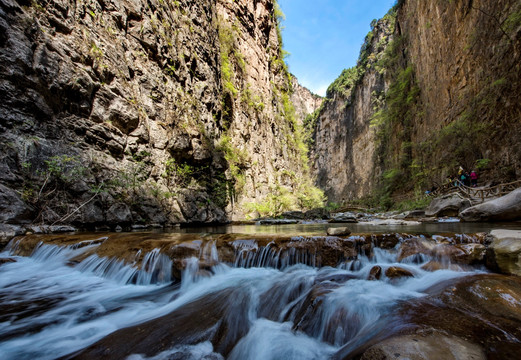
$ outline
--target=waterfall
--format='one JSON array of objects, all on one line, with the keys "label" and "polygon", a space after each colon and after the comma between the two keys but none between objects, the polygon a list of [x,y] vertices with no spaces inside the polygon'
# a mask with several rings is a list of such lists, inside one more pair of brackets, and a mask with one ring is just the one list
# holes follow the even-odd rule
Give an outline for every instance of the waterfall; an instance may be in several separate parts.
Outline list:
[{"label": "waterfall", "polygon": [[[174,260],[158,249],[145,253],[137,250],[128,261],[97,256],[94,251],[105,240],[85,241],[79,245],[61,246],[39,243],[29,257],[17,256],[14,242],[0,257],[11,257],[17,261],[0,264],[0,310],[0,348],[1,359],[52,359],[85,350],[85,357],[94,357],[97,342],[108,341],[107,350],[116,352],[109,356],[133,360],[178,358],[189,359],[328,359],[341,348],[354,348],[371,337],[400,303],[425,296],[425,289],[448,280],[479,273],[479,269],[464,271],[442,270],[430,272],[421,268],[434,257],[424,254],[400,259],[403,242],[414,238],[404,235],[395,245],[384,248],[373,247],[367,252],[360,251],[356,258],[339,258],[338,267],[322,266],[322,254],[314,244],[319,240],[329,246],[341,244],[338,238],[292,238],[284,243],[270,242],[263,246],[252,240],[236,240],[229,243],[235,253],[234,262],[227,264],[220,262],[216,241],[201,241],[198,256],[182,259],[181,283],[172,283]],[[144,341],[134,340],[133,336],[158,336],[173,332],[167,338],[147,339],[161,341],[161,349],[152,354]],[[398,267],[410,273],[410,277],[392,278],[386,275],[390,267]],[[345,239],[360,248],[365,237]],[[381,268],[379,279],[368,280],[374,268]],[[461,236],[455,238],[454,242],[475,240]]]}]

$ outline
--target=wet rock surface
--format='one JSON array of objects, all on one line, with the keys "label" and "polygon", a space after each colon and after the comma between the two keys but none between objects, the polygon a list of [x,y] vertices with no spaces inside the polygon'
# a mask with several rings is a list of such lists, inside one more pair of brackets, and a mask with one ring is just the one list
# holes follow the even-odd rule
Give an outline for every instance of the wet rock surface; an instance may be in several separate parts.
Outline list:
[{"label": "wet rock surface", "polygon": [[[498,275],[477,275],[449,285],[442,289],[432,289],[433,294],[426,298],[404,306],[402,312],[409,323],[422,328],[432,328],[463,339],[467,339],[480,347],[488,359],[501,359],[513,357],[521,348],[521,344],[518,340],[521,336],[519,325],[521,318],[521,280],[517,277],[505,277]],[[439,306],[441,302],[443,306]]]},{"label": "wet rock surface", "polygon": [[490,234],[490,240],[491,242],[487,250],[487,265],[491,268],[503,273],[521,276],[521,231],[507,230],[493,230]]},{"label": "wet rock surface", "polygon": [[468,359],[483,360],[487,359],[482,349],[478,345],[460,338],[452,336],[448,336],[441,332],[439,334],[433,331],[425,333],[420,332],[414,335],[407,335],[394,337],[377,344],[373,346],[363,353],[359,360],[407,359],[426,360],[444,359],[451,360]]},{"label": "wet rock surface", "polygon": [[[521,281],[519,277],[477,273],[471,255],[474,250],[481,253],[484,239],[483,234],[419,236],[404,234],[333,236],[299,236],[139,232],[133,233],[83,234],[37,234],[20,237],[10,244],[10,254],[0,266],[1,272],[27,260],[18,256],[33,254],[39,264],[49,255],[54,261],[69,253],[63,269],[96,277],[111,277],[109,283],[125,278],[121,292],[132,291],[124,303],[101,300],[103,307],[92,309],[90,305],[82,311],[78,321],[95,321],[97,316],[107,316],[125,306],[130,309],[143,299],[144,311],[152,311],[152,318],[117,329],[86,348],[63,358],[126,358],[131,355],[152,356],[171,353],[170,358],[193,356],[204,343],[204,354],[235,358],[249,353],[259,337],[279,330],[282,343],[287,335],[315,339],[326,352],[313,358],[352,359],[357,358],[373,359],[403,357],[430,359],[438,353],[449,358],[511,358],[520,349]],[[78,299],[59,292],[56,297],[35,301],[31,298],[14,302],[0,313],[0,321],[11,316],[15,325],[61,302],[77,303]],[[27,331],[37,331],[38,324],[33,322],[9,335],[15,337]],[[13,301],[10,294],[0,288],[0,301]],[[141,295],[131,293],[139,289],[147,291]],[[134,291],[131,284],[141,285]],[[160,302],[151,308],[149,302]]]},{"label": "wet rock surface", "polygon": [[351,230],[349,228],[345,227],[339,227],[335,228],[328,228],[327,230],[327,234],[331,236],[346,236],[351,234]]}]

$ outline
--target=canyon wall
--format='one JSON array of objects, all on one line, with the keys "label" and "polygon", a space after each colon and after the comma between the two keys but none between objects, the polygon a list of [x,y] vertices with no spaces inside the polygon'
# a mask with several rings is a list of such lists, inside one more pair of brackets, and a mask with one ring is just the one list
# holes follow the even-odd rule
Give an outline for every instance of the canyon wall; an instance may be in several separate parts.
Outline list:
[{"label": "canyon wall", "polygon": [[[317,120],[315,131],[314,170],[320,187],[324,188],[331,201],[344,202],[371,196],[396,200],[441,184],[461,166],[468,170],[475,169],[480,173],[480,184],[511,181],[521,175],[521,148],[518,140],[521,129],[521,104],[518,99],[521,89],[521,2],[517,0],[487,1],[475,0],[433,1],[406,0],[399,2],[386,17],[394,17],[396,22],[389,34],[382,28],[385,18],[374,24],[363,47],[356,69],[360,75],[348,91],[335,91],[334,85]],[[391,38],[388,42],[382,41],[382,36]],[[335,83],[342,82],[342,75]]]},{"label": "canyon wall", "polygon": [[[290,100],[292,80],[281,57],[280,33],[277,24],[275,4],[272,0],[241,1],[223,0],[115,0],[59,1],[0,0],[0,218],[1,223],[70,223],[82,226],[159,224],[223,222],[248,215],[255,216],[259,207],[273,193],[306,193],[314,190],[307,166],[296,114]],[[313,206],[294,197],[284,205],[270,205],[282,208]]]},{"label": "canyon wall", "polygon": [[394,31],[394,18],[388,16],[374,25],[372,32],[371,39],[366,39],[364,65],[346,70],[342,74],[329,88],[327,92],[327,97],[317,117],[314,130],[313,165],[313,170],[316,175],[318,185],[323,189],[330,200],[336,203],[342,203],[371,194],[377,185],[377,179],[378,167],[375,161],[376,153],[376,141],[375,132],[370,123],[371,118],[379,101],[386,89],[385,71],[376,67],[377,60],[381,59]]}]

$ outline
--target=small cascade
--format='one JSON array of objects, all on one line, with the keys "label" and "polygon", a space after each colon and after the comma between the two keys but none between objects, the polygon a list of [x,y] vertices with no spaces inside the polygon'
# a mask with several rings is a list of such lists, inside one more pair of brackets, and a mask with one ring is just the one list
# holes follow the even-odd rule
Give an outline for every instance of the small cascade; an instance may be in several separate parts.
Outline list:
[{"label": "small cascade", "polygon": [[77,265],[77,269],[82,272],[88,272],[117,282],[123,284],[133,284],[140,285],[161,284],[170,283],[172,280],[172,260],[167,256],[159,252],[159,248],[154,250],[146,254],[143,258],[140,268],[128,264],[121,260],[114,258],[101,258],[95,254],[90,256]]},{"label": "small cascade", "polygon": [[267,245],[254,250],[242,248],[236,248],[235,261],[234,266],[237,267],[247,268],[258,267],[265,267],[279,269],[284,269],[292,265],[301,264],[315,267],[321,265],[317,263],[315,253],[311,252],[307,249],[302,249],[294,247],[284,248],[278,248],[271,243]]},{"label": "small cascade", "polygon": [[[29,257],[14,256],[17,244],[13,243],[8,251],[17,261],[0,265],[0,349],[4,359],[52,359],[83,350],[83,358],[94,358],[98,350],[95,344],[115,352],[107,355],[116,358],[157,360],[166,358],[253,359],[329,359],[340,349],[348,352],[368,340],[383,327],[399,305],[426,296],[426,289],[453,279],[483,273],[478,267],[451,268],[451,249],[466,241],[476,246],[474,237],[424,237],[392,234],[388,236],[316,237],[298,237],[260,244],[254,240],[235,240],[223,246],[234,251],[233,263],[220,262],[216,240],[200,240],[199,251],[192,258],[172,259],[157,249],[147,252],[139,250],[128,261],[89,254],[101,241],[83,241],[81,246],[61,246],[39,243]],[[150,354],[147,345],[156,340],[162,342],[156,354]],[[172,284],[174,265],[181,270],[181,283]],[[448,265],[435,270],[425,268],[433,262]],[[148,338],[158,333],[170,334],[160,339]],[[133,352],[127,352],[131,341]],[[323,266],[325,261],[335,265]],[[73,258],[84,260],[74,263]]]}]

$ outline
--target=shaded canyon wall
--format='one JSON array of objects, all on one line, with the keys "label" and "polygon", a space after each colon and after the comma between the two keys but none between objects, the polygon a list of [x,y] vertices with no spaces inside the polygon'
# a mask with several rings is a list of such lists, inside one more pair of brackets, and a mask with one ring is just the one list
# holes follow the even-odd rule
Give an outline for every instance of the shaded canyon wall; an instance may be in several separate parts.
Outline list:
[{"label": "shaded canyon wall", "polygon": [[[394,26],[385,28],[385,18],[374,24],[373,29],[366,39],[357,67],[363,74],[348,91],[331,90],[317,120],[315,130],[314,169],[319,185],[325,190],[331,201],[344,202],[372,195],[400,197],[405,194],[424,191],[434,185],[440,184],[461,165],[468,170],[477,169],[481,176],[480,183],[507,182],[521,176],[521,148],[518,140],[521,129],[521,104],[518,99],[521,89],[521,2],[517,0],[487,1],[433,1],[405,0],[397,3]],[[389,41],[382,41],[382,37],[389,37]]]},{"label": "shaded canyon wall", "polygon": [[88,225],[171,224],[189,222],[224,222],[256,211],[247,204],[263,201],[274,185],[294,193],[300,185],[299,178],[310,179],[298,144],[288,140],[296,137],[288,99],[292,91],[291,78],[282,59],[273,0],[239,1],[226,0],[176,1],[148,0],[27,1],[0,0],[0,222],[17,223],[40,222]]}]

